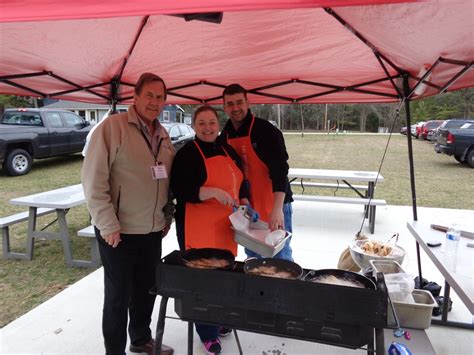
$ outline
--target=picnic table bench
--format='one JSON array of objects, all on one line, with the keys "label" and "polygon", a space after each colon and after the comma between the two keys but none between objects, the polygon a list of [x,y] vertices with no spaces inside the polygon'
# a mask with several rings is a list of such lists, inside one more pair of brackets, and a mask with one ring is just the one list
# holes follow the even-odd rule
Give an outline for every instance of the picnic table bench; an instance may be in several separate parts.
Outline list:
[{"label": "picnic table bench", "polygon": [[[2,231],[2,248],[3,258],[8,259],[28,259],[27,255],[26,253],[12,252],[10,245],[10,237],[9,226],[20,223],[28,220],[29,216],[29,211],[25,211],[18,213],[6,217],[0,218],[0,227]],[[49,208],[39,208],[36,213],[37,217],[43,216],[51,213],[55,211],[55,209]]]},{"label": "picnic table bench", "polygon": [[[305,187],[325,188],[344,189],[350,189],[356,193],[359,197],[348,197],[295,194],[292,198],[296,201],[307,201],[328,203],[357,204],[364,206],[364,210],[365,218],[368,218],[370,233],[374,233],[375,226],[376,206],[385,206],[387,201],[380,199],[374,199],[375,184],[384,180],[383,176],[377,172],[367,171],[334,170],[320,169],[290,168],[288,176],[292,186],[298,185],[302,187],[303,194],[305,191]],[[311,179],[326,180],[335,180],[337,183],[306,181]],[[354,182],[367,184],[362,184],[354,185]]]},{"label": "picnic table bench", "polygon": [[[67,265],[71,266],[86,267],[94,267],[98,265],[96,260],[92,256],[91,260],[77,260],[73,258],[71,243],[66,217],[66,215],[69,209],[81,205],[85,203],[85,199],[81,184],[78,184],[58,189],[48,191],[18,198],[11,199],[10,203],[29,207],[28,218],[28,229],[25,255],[22,259],[33,260],[34,243],[36,238],[41,238],[53,240],[59,240],[62,242]],[[43,209],[49,209],[56,212],[57,220],[60,228],[59,232],[53,232],[38,230],[36,224],[36,220]],[[91,238],[91,248],[95,248],[92,243],[97,241]]]}]

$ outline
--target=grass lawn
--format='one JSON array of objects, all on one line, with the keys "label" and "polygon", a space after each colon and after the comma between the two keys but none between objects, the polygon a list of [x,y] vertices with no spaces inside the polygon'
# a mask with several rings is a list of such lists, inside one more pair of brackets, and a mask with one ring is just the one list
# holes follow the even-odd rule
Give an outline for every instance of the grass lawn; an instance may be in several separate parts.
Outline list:
[{"label": "grass lawn", "polygon": [[[40,240],[35,243],[34,258],[31,262],[0,259],[0,328],[83,277],[94,270],[69,267],[65,265],[62,244],[58,241]],[[388,136],[383,135],[312,135],[306,134],[303,139],[300,135],[285,135],[287,146],[290,156],[290,167],[353,170],[378,170]],[[451,157],[434,153],[432,144],[425,141],[413,140],[417,193],[418,206],[469,209],[474,209],[474,186],[473,182],[474,170],[458,163]],[[36,161],[31,172],[27,176],[17,177],[8,177],[0,170],[0,216],[5,216],[25,210],[20,206],[10,205],[8,201],[12,198],[61,187],[80,183],[80,171],[83,158],[79,155]],[[388,204],[399,205],[410,205],[411,197],[409,179],[406,137],[396,134],[392,138],[381,172],[385,180],[377,186],[375,197],[386,199]],[[89,225],[87,209],[83,206],[71,209],[67,216],[75,258],[89,258],[89,242],[86,238],[74,237],[77,231]],[[26,223],[10,227],[13,250],[23,251],[26,234]],[[52,214],[39,218],[39,225],[44,226],[55,219]],[[316,194],[334,194],[332,189],[318,189]],[[336,194],[355,196],[351,191],[339,190]],[[294,188],[294,192],[299,193],[299,188]],[[55,223],[51,228],[57,228]]]},{"label": "grass lawn", "polygon": [[[51,297],[91,272],[91,269],[84,269],[66,266],[61,241],[37,240],[35,244],[33,261],[11,260],[0,259],[0,289],[2,296],[0,300],[0,328]],[[25,176],[15,177],[6,176],[4,172],[0,171],[0,216],[5,216],[26,210],[23,206],[11,206],[8,201],[13,198],[80,183],[80,171],[82,164],[82,155],[72,155],[65,157],[35,161],[31,172]],[[84,205],[70,210],[67,216],[70,234],[72,239],[74,258],[89,258],[89,243],[88,238],[75,237],[76,231],[90,225],[88,213]],[[27,227],[27,222],[9,227],[12,250],[24,252]],[[56,218],[54,213],[38,218],[38,226],[45,226]],[[56,222],[48,230],[58,230]]]},{"label": "grass lawn", "polygon": [[[361,170],[378,171],[389,135],[314,135],[306,134],[303,139],[300,135],[284,135],[292,167],[349,170]],[[452,157],[435,153],[433,144],[427,141],[413,139],[414,160],[417,202],[418,206],[463,209],[474,209],[474,169],[459,163]],[[406,137],[396,133],[392,137],[381,170],[384,181],[377,185],[375,197],[385,199],[389,205],[411,205],[411,190],[410,186],[408,152]],[[338,190],[337,196],[356,196],[351,190]],[[327,189],[317,189],[317,194],[333,194],[335,190]],[[301,191],[298,187],[293,187],[293,191],[297,194]]]}]

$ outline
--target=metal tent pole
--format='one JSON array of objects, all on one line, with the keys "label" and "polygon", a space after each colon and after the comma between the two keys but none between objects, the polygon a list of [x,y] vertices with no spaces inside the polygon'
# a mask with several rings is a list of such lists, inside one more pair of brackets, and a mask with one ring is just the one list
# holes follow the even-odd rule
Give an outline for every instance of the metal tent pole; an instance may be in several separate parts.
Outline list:
[{"label": "metal tent pole", "polygon": [[[417,206],[416,197],[415,176],[414,171],[413,150],[412,146],[411,125],[410,98],[410,89],[408,79],[408,75],[403,75],[403,86],[405,98],[406,126],[407,124],[407,135],[408,153],[409,163],[410,181],[412,197],[413,219],[415,221],[417,221]],[[420,247],[417,241],[416,246],[419,281],[420,285],[420,289],[422,285],[422,275],[421,262]]]},{"label": "metal tent pole", "polygon": [[120,82],[118,78],[114,77],[111,82],[111,103],[110,101],[112,112],[111,110],[111,114],[115,114],[118,113],[118,112],[116,108],[119,98]]}]

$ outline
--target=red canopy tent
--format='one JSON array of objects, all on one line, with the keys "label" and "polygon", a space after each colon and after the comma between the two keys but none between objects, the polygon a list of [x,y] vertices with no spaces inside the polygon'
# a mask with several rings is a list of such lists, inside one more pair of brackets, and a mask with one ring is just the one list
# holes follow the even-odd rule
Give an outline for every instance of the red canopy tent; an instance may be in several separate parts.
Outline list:
[{"label": "red canopy tent", "polygon": [[[414,98],[467,87],[474,83],[474,72],[470,70],[474,59],[473,0],[431,0],[423,1],[383,0],[332,0],[262,1],[240,0],[153,1],[149,0],[104,2],[95,0],[73,1],[44,0],[26,1],[1,0],[0,17],[0,93],[37,96],[104,103],[130,102],[133,92],[133,84],[143,71],[152,71],[162,76],[170,88],[169,103],[219,103],[222,87],[233,82],[239,82],[254,93],[250,98],[253,103],[392,102],[404,97],[402,78],[407,75],[411,89],[415,86],[421,69],[430,66],[428,89]],[[184,21],[182,17],[168,15],[208,13],[224,11],[221,24],[199,21]]]}]

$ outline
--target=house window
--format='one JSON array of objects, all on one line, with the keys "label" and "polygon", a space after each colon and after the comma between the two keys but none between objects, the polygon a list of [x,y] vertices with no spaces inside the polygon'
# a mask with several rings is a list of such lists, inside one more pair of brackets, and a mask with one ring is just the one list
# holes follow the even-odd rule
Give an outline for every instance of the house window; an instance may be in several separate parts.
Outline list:
[{"label": "house window", "polygon": [[86,117],[86,111],[84,110],[78,110],[78,115],[85,119]]},{"label": "house window", "polygon": [[170,112],[168,111],[163,111],[163,122],[170,122]]},{"label": "house window", "polygon": [[177,111],[176,114],[176,122],[183,122],[182,119],[182,112]]},{"label": "house window", "polygon": [[90,121],[92,122],[96,122],[96,111],[90,111]]}]

